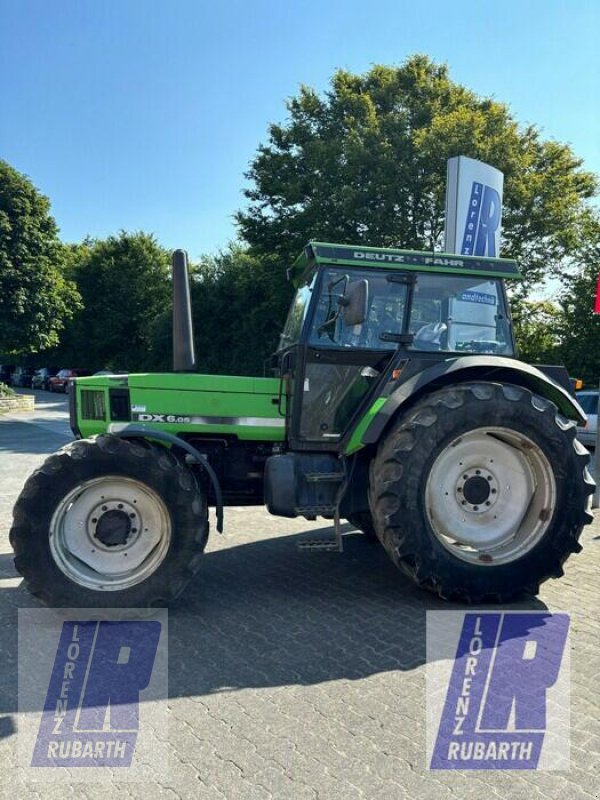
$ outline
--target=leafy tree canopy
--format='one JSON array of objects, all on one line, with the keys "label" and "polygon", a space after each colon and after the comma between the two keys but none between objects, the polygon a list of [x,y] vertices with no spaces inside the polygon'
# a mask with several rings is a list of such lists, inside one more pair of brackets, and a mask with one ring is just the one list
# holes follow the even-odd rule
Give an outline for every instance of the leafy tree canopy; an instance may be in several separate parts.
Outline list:
[{"label": "leafy tree canopy", "polygon": [[578,268],[564,277],[564,286],[560,300],[561,313],[559,329],[561,341],[561,357],[572,376],[583,378],[587,386],[597,387],[600,379],[600,315],[594,313],[594,303],[597,282],[600,272],[600,216],[597,212],[590,210],[581,216],[577,232],[577,239],[579,243],[574,260]]},{"label": "leafy tree canopy", "polygon": [[241,234],[256,253],[276,254],[284,264],[296,255],[309,239],[315,239],[420,249],[442,247],[447,159],[464,154],[493,164],[505,174],[502,255],[519,259],[527,280],[522,289],[560,270],[564,258],[575,245],[576,222],[585,200],[594,194],[597,187],[594,175],[582,169],[582,163],[567,144],[543,140],[536,126],[519,126],[505,104],[479,96],[450,79],[447,67],[417,54],[398,67],[376,66],[361,76],[337,70],[324,97],[305,85],[287,104],[289,116],[285,123],[270,125],[268,143],[260,146],[247,174],[253,185],[245,192],[250,206],[236,215]]},{"label": "leafy tree canopy", "polygon": [[513,305],[512,312],[515,334],[519,350],[519,358],[528,363],[542,363],[551,364],[558,363],[560,359],[560,353],[562,318],[561,310],[556,304],[549,300],[529,301],[518,302]]},{"label": "leafy tree canopy", "polygon": [[25,176],[13,169],[7,162],[0,160],[0,351],[7,353],[28,353],[53,346],[58,342],[59,333],[78,306],[79,298],[76,288],[64,275],[66,258],[65,248],[58,239],[58,229],[50,213],[50,203]]},{"label": "leafy tree canopy", "polygon": [[88,240],[82,244],[71,248],[69,252],[69,271],[75,280],[83,301],[83,307],[65,333],[61,346],[52,357],[61,360],[66,366],[85,367],[95,370],[106,367],[133,371],[143,369],[152,360],[154,319],[161,313],[170,309],[171,295],[169,268],[170,256],[168,251],[159,246],[152,235],[141,232],[133,233],[121,232],[104,240]]},{"label": "leafy tree canopy", "polygon": [[193,316],[198,367],[201,372],[263,375],[266,359],[275,350],[288,303],[288,289],[285,275],[274,258],[255,258],[238,244],[233,244],[213,257],[204,257],[194,271],[192,289]]}]

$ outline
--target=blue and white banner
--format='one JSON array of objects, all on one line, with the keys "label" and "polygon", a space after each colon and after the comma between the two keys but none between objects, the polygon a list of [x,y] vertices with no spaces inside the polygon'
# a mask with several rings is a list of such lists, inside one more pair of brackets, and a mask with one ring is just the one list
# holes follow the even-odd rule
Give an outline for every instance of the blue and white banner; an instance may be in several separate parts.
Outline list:
[{"label": "blue and white banner", "polygon": [[464,156],[459,156],[448,160],[447,175],[446,202],[445,252],[473,256],[500,257],[501,220],[503,187],[503,173],[490,165]]}]

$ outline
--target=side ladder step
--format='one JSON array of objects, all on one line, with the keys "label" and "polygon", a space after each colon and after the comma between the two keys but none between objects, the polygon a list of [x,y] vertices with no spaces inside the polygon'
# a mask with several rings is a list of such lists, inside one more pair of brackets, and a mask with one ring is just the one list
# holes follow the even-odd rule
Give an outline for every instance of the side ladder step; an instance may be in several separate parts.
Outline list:
[{"label": "side ladder step", "polygon": [[342,552],[341,544],[334,538],[324,539],[305,540],[297,543],[297,548],[300,550],[321,551],[330,552]]},{"label": "side ladder step", "polygon": [[342,482],[344,478],[344,473],[336,472],[331,472],[327,473],[323,472],[316,472],[314,473],[305,473],[303,476],[306,482],[310,483],[323,482]]},{"label": "side ladder step", "polygon": [[334,538],[306,539],[296,543],[299,550],[308,550],[343,553],[343,541],[339,513],[337,508],[334,517]]}]

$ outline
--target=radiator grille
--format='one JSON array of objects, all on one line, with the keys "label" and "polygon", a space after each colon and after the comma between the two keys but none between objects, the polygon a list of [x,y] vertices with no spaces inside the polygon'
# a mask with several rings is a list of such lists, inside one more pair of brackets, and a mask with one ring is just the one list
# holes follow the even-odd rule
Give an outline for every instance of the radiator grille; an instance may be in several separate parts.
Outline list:
[{"label": "radiator grille", "polygon": [[106,416],[105,395],[103,390],[95,390],[81,389],[81,415],[83,419],[92,420],[105,420]]}]

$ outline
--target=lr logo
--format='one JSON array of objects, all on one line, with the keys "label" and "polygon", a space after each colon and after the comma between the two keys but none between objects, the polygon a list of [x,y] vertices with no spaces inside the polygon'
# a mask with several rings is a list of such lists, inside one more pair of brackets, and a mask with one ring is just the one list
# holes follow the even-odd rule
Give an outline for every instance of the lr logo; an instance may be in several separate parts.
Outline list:
[{"label": "lr logo", "polygon": [[139,729],[139,706],[140,692],[147,688],[151,678],[161,632],[161,622],[155,620],[133,621],[96,621],[63,621],[31,763],[31,767],[130,767]]},{"label": "lr logo", "polygon": [[463,236],[461,255],[468,255],[497,257],[496,236],[500,223],[501,215],[501,201],[499,193],[493,188],[482,183],[473,181]]},{"label": "lr logo", "polygon": [[[534,612],[464,613],[454,654],[454,661],[437,728],[428,732],[435,737],[429,766],[433,769],[519,769],[564,768],[565,749],[568,760],[568,650],[569,615],[561,613]],[[436,658],[444,658],[436,650],[435,636],[443,637],[449,620],[433,625],[433,617],[445,617],[454,612],[434,612],[428,615],[428,669],[435,669]],[[440,683],[434,686],[428,675],[428,712],[438,696],[441,701]],[[544,765],[540,763],[545,747],[547,751]]]}]

